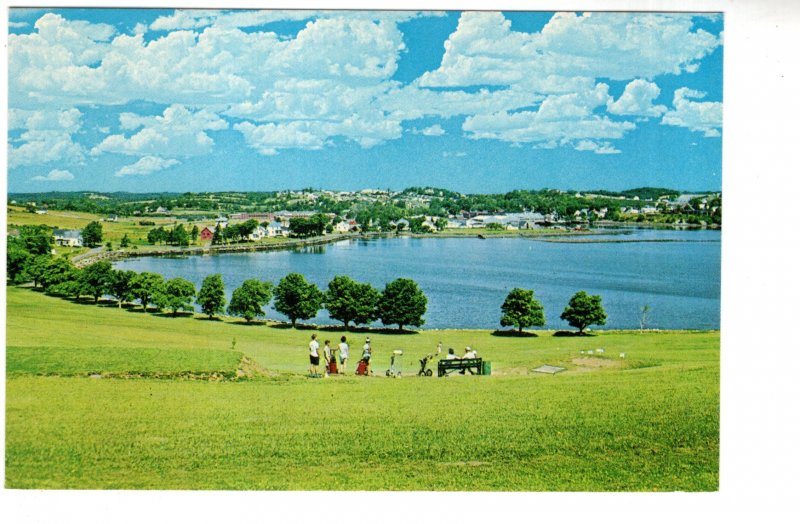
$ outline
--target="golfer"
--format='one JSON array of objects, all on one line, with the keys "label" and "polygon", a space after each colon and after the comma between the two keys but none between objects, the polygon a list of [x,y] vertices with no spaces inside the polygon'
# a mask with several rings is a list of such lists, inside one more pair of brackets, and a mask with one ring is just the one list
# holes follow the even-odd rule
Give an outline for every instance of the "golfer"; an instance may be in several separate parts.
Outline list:
[{"label": "golfer", "polygon": [[367,337],[365,343],[363,347],[363,351],[362,360],[366,361],[367,367],[367,375],[371,374],[371,363],[370,363],[372,351],[371,345],[369,336]]},{"label": "golfer", "polygon": [[313,378],[319,376],[318,368],[319,364],[319,344],[316,339],[317,337],[316,333],[311,335],[311,340],[309,344],[310,364],[310,374]]},{"label": "golfer", "polygon": [[349,347],[346,341],[346,336],[342,336],[341,341],[338,346],[341,369],[339,372],[343,375],[346,370],[346,364],[349,357]]}]

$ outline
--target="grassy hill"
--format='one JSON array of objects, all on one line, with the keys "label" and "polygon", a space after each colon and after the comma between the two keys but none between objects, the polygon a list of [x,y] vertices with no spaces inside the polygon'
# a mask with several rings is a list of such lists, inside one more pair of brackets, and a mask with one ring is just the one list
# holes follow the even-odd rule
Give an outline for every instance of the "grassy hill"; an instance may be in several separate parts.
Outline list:
[{"label": "grassy hill", "polygon": [[[232,319],[217,322],[189,316],[174,318],[112,307],[77,304],[12,286],[7,293],[6,488],[402,490],[566,490],[705,491],[718,489],[719,441],[719,332],[601,332],[593,337],[554,337],[548,332],[525,338],[493,336],[489,331],[436,330],[404,335],[372,333],[375,377],[306,378],[308,330],[263,323],[248,326]],[[478,349],[479,356],[492,361],[493,376],[416,377],[418,359],[434,350],[438,341],[460,353],[467,344]],[[404,349],[403,379],[384,378],[392,349]],[[567,370],[554,376],[532,373],[532,368],[545,363],[565,366]],[[346,333],[357,355],[365,334]],[[317,330],[323,339],[339,340],[341,330]],[[602,357],[580,352],[605,347]]]}]

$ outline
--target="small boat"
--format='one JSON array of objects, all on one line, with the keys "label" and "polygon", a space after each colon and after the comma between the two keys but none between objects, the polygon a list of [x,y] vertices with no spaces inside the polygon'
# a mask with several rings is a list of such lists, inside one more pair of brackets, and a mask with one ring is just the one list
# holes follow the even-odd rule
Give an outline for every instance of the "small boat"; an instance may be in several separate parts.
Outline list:
[{"label": "small boat", "polygon": [[484,239],[486,238],[483,234],[479,234],[476,236],[480,239]]}]

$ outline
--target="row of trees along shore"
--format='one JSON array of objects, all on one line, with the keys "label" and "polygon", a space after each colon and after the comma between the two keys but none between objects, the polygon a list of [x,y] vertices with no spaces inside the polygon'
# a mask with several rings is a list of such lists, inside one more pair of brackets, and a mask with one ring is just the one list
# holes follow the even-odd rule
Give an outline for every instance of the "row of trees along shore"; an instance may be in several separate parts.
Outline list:
[{"label": "row of trees along shore", "polygon": [[[151,305],[176,315],[180,311],[195,311],[194,303],[199,304],[203,313],[212,318],[225,312],[245,319],[248,323],[265,316],[264,308],[274,299],[274,308],[289,318],[292,324],[315,317],[324,307],[332,319],[341,321],[346,329],[352,325],[367,325],[379,319],[384,325],[413,326],[422,326],[428,299],[412,279],[400,278],[388,283],[382,292],[367,283],[358,282],[344,275],[334,277],[324,292],[299,273],[288,273],[275,287],[271,282],[248,278],[233,292],[230,303],[226,303],[224,282],[220,273],[205,277],[199,292],[191,281],[181,278],[165,279],[158,273],[114,269],[108,261],[97,262],[82,269],[76,268],[66,256],[56,257],[50,255],[54,240],[48,227],[24,226],[17,237],[7,239],[7,278],[11,284],[31,283],[49,294],[79,299],[90,295],[96,304],[102,296],[114,296],[120,308],[123,303],[137,300],[145,311]],[[527,327],[545,325],[544,309],[531,290],[516,288],[509,293],[501,307],[501,326],[515,326],[520,332]],[[600,297],[579,290],[571,299],[560,317],[581,332],[590,325],[604,325],[606,320]]]},{"label": "row of trees along shore", "polygon": [[34,288],[41,288],[48,294],[78,299],[89,296],[96,304],[102,296],[112,296],[120,306],[137,300],[145,311],[151,306],[170,312],[175,316],[180,311],[193,312],[195,302],[200,305],[202,312],[212,318],[224,313],[243,318],[249,323],[266,315],[264,308],[274,299],[274,308],[288,318],[294,328],[298,320],[313,319],[322,308],[327,309],[330,317],[343,323],[346,330],[352,325],[367,325],[379,319],[384,325],[397,325],[401,331],[405,326],[422,326],[427,306],[427,298],[412,279],[400,278],[388,283],[382,292],[367,283],[361,283],[342,275],[333,278],[324,292],[299,273],[289,273],[276,284],[255,279],[245,280],[240,287],[234,290],[230,302],[226,304],[225,288],[222,276],[218,274],[207,276],[198,292],[192,282],[179,277],[166,280],[158,273],[114,269],[109,261],[100,261],[81,269],[76,268],[67,257],[54,257],[45,252],[32,254],[16,248],[8,253],[8,278],[11,283],[20,284],[32,281]]}]

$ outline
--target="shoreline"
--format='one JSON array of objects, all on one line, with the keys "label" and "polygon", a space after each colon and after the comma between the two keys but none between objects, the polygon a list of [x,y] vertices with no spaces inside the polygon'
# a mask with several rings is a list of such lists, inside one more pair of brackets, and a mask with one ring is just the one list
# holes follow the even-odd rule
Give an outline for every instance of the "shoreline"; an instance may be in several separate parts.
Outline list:
[{"label": "shoreline", "polygon": [[573,243],[672,242],[677,242],[670,240],[655,240],[577,239],[555,238],[551,237],[588,237],[598,235],[628,235],[630,229],[665,229],[684,230],[721,229],[720,227],[682,226],[663,224],[630,224],[618,222],[604,222],[597,225],[610,230],[598,229],[582,229],[506,231],[492,231],[480,230],[461,233],[448,232],[424,233],[369,232],[365,233],[346,233],[333,236],[316,237],[305,239],[289,239],[283,242],[193,246],[165,246],[161,248],[138,250],[91,251],[71,257],[73,264],[79,269],[100,261],[115,261],[139,257],[204,256],[228,253],[271,251],[293,249],[329,244],[345,240],[384,238],[480,238],[484,239],[497,238],[523,238],[548,242]]}]

